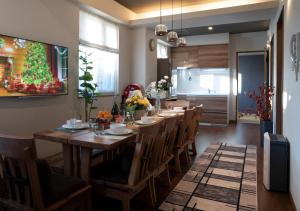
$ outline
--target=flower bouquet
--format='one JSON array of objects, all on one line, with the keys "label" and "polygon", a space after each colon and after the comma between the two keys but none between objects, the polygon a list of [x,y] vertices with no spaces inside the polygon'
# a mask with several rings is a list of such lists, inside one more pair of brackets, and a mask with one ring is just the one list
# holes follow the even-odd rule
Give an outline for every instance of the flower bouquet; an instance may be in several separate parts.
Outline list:
[{"label": "flower bouquet", "polygon": [[267,85],[263,85],[258,87],[259,91],[257,94],[255,91],[251,91],[247,93],[246,93],[249,98],[255,101],[256,105],[256,111],[261,120],[266,121],[267,121],[271,120],[271,113],[272,109],[271,100],[274,94],[273,91],[273,87]]},{"label": "flower bouquet", "polygon": [[104,111],[99,111],[97,115],[97,121],[100,128],[101,128],[101,126],[105,129],[109,128],[110,123],[112,119],[112,116],[110,112]]},{"label": "flower bouquet", "polygon": [[126,111],[135,116],[135,119],[138,119],[145,114],[147,107],[151,104],[145,96],[144,98],[140,90],[136,90],[131,92],[129,97],[126,100]]},{"label": "flower bouquet", "polygon": [[149,98],[156,99],[158,94],[161,99],[162,99],[167,97],[170,85],[169,81],[168,83],[169,78],[168,76],[164,76],[162,79],[157,82],[155,81],[151,82],[146,89],[146,96]]},{"label": "flower bouquet", "polygon": [[257,114],[260,118],[260,142],[262,147],[264,143],[264,133],[267,132],[272,133],[273,131],[273,123],[271,119],[272,106],[271,101],[272,98],[274,94],[273,91],[273,86],[263,85],[259,86],[259,90],[258,94],[254,91],[246,93],[248,97],[255,101],[256,105]]}]

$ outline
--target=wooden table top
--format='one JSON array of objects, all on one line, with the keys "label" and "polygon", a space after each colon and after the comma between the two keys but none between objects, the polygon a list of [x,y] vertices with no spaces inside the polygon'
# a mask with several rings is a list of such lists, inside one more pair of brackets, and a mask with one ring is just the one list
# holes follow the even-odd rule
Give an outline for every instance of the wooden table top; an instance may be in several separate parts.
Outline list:
[{"label": "wooden table top", "polygon": [[53,129],[55,130],[50,130],[34,133],[34,138],[37,139],[45,140],[55,142],[66,144],[68,143],[70,139],[79,135],[80,135],[91,132],[88,129],[82,130],[71,131],[59,129]]},{"label": "wooden table top", "polygon": [[135,140],[137,134],[133,133],[125,136],[107,135],[95,135],[94,131],[89,133],[86,133],[78,136],[72,137],[69,141],[70,144],[76,145],[84,147],[101,149],[108,150],[112,150],[118,148],[119,145],[123,143],[128,141]]},{"label": "wooden table top", "polygon": [[[68,129],[57,128],[57,129],[39,132],[34,134],[34,138],[44,140],[55,142],[80,146],[85,147],[102,149],[107,150],[111,150],[117,148],[121,144],[128,141],[134,140],[136,137],[135,133],[126,136],[122,136],[104,135],[96,136],[95,133],[88,129],[75,131],[67,130]],[[127,127],[136,131],[141,125],[134,124]],[[163,118],[156,116],[157,120]],[[183,115],[183,113],[177,113],[177,115]]]}]

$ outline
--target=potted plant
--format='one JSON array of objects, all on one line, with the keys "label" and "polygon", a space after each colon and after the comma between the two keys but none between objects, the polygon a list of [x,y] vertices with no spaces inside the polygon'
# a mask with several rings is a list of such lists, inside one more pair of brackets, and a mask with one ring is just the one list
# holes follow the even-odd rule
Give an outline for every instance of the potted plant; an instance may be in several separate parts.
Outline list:
[{"label": "potted plant", "polygon": [[273,88],[274,87],[263,84],[265,85],[259,86],[259,92],[257,93],[253,91],[247,93],[248,97],[255,101],[257,114],[259,116],[260,120],[260,140],[261,146],[263,146],[264,138],[264,133],[267,132],[272,133],[273,131],[273,123],[271,119],[272,106],[271,101],[274,94],[273,92]]},{"label": "potted plant", "polygon": [[80,76],[79,77],[80,82],[81,80],[80,87],[77,91],[80,97],[83,97],[84,101],[85,115],[85,119],[86,123],[90,118],[92,110],[97,108],[94,104],[94,103],[97,99],[96,97],[100,96],[100,94],[96,92],[97,85],[96,83],[92,83],[93,79],[93,77],[90,71],[93,69],[92,64],[88,57],[92,54],[88,54],[85,52],[79,51],[80,70],[82,71],[82,75]]},{"label": "potted plant", "polygon": [[145,96],[144,98],[140,90],[134,90],[136,91],[132,91],[130,96],[126,99],[126,110],[131,114],[133,114],[135,119],[141,119],[141,118],[146,112],[146,108],[151,104]]}]

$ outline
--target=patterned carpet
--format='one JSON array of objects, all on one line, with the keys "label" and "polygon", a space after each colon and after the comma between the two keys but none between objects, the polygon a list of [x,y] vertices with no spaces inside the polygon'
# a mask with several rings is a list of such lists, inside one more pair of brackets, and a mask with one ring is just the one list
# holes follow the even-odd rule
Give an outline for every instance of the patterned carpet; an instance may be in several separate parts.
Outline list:
[{"label": "patterned carpet", "polygon": [[253,211],[257,210],[257,169],[256,162],[257,158],[256,151],[256,146],[244,145],[216,144],[218,145],[210,145],[200,157],[196,160],[191,168],[159,207],[159,210],[168,211],[214,211],[218,210],[227,211]]}]

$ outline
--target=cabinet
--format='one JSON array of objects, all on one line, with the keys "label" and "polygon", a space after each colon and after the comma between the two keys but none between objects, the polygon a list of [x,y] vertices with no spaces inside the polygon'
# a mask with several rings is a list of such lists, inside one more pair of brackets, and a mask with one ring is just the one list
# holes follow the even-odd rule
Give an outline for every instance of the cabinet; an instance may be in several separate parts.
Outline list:
[{"label": "cabinet", "polygon": [[289,143],[287,139],[281,135],[277,135],[266,133],[264,135],[264,149],[263,172],[263,183],[267,190],[286,192],[290,191],[289,190],[289,164],[290,148]]}]

